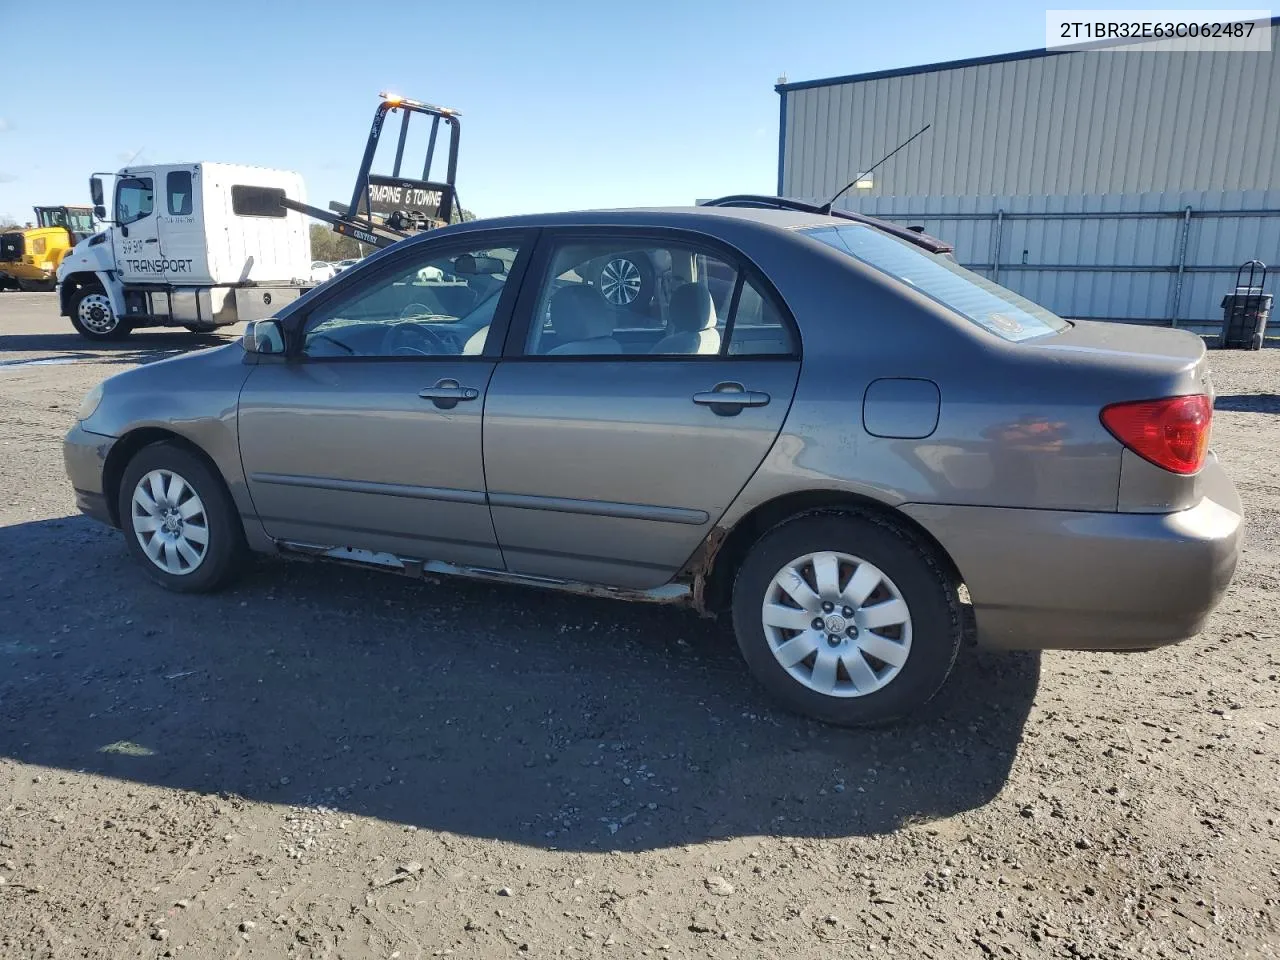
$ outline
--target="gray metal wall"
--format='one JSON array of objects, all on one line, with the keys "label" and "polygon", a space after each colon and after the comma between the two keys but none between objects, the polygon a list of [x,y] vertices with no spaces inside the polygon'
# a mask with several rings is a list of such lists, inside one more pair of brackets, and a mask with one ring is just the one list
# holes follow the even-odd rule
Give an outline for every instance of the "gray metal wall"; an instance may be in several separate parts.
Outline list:
[{"label": "gray metal wall", "polygon": [[870,196],[1056,195],[1266,189],[1280,184],[1280,26],[1272,25],[1272,52],[1160,53],[1080,51],[828,85],[780,87],[785,118],[780,155],[780,193],[791,196],[828,196],[928,122],[934,124],[926,134],[876,171]]},{"label": "gray metal wall", "polygon": [[1280,264],[1280,191],[1208,191],[1100,196],[864,197],[840,206],[914,226],[954,244],[958,261],[1066,317],[1180,325],[1201,333],[1215,333],[1221,324],[1220,298],[1233,289],[1239,263],[1255,257],[1274,267]]}]

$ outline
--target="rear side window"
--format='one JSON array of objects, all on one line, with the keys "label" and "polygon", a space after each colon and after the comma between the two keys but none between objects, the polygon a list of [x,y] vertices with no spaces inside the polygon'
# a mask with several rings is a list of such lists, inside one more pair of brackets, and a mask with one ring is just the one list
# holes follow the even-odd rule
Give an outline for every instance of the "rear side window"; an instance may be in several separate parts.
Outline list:
[{"label": "rear side window", "polygon": [[284,189],[245,185],[233,185],[231,188],[232,210],[235,215],[242,216],[278,218],[285,218],[288,212],[281,202],[285,196]]},{"label": "rear side window", "polygon": [[746,278],[741,289],[727,351],[728,355],[791,355],[797,353],[797,347],[790,327],[773,297],[767,293],[763,293],[751,279]]},{"label": "rear side window", "polygon": [[905,241],[868,226],[854,224],[846,226],[813,228],[800,232],[835,248],[911,287],[996,335],[1011,341],[1019,341],[1060,331],[1068,327],[1067,321],[1027,299],[939,255],[929,253]]},{"label": "rear side window", "polygon": [[170,216],[189,216],[192,212],[192,176],[190,171],[173,171],[166,174],[167,211]]}]

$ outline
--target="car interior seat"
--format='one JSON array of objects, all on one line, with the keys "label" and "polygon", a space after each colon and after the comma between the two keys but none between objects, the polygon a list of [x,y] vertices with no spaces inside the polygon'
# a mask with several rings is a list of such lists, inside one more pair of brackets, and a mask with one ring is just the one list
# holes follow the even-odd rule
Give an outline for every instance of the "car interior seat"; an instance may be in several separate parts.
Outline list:
[{"label": "car interior seat", "polygon": [[663,338],[650,350],[650,354],[718,354],[722,337],[716,328],[717,320],[715,308],[710,294],[706,287],[690,282],[678,286],[672,293],[669,306],[669,329],[674,332]]},{"label": "car interior seat", "polygon": [[583,285],[562,287],[550,299],[550,319],[559,341],[546,355],[581,354],[623,354],[622,346],[613,337],[615,322],[613,311],[594,288]]}]

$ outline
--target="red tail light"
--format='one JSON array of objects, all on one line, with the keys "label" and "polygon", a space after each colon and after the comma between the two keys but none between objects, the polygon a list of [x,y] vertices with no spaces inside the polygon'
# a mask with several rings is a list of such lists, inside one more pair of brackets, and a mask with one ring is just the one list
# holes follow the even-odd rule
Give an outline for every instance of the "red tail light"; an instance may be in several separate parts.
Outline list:
[{"label": "red tail light", "polygon": [[1154,400],[1120,403],[1107,406],[1101,412],[1102,423],[1123,444],[1141,457],[1171,472],[1186,475],[1196,473],[1203,464],[1208,444],[1213,406],[1206,395],[1188,395]]}]

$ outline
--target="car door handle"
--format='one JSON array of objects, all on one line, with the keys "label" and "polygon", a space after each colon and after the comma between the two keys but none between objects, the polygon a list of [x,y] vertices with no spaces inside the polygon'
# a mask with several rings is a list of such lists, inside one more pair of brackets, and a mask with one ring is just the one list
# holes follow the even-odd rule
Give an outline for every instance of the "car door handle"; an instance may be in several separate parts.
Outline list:
[{"label": "car door handle", "polygon": [[147,238],[144,242],[148,244],[157,243],[159,238]]},{"label": "car door handle", "polygon": [[449,409],[456,406],[458,402],[478,399],[480,394],[478,389],[471,387],[462,387],[457,380],[450,378],[443,378],[430,387],[419,391],[419,398],[432,400],[437,407],[444,409]]},{"label": "car door handle", "polygon": [[691,399],[695,404],[710,406],[715,414],[726,416],[737,415],[744,407],[760,407],[768,404],[771,399],[769,393],[747,390],[741,383],[730,381],[717,384],[712,390],[695,393]]}]

